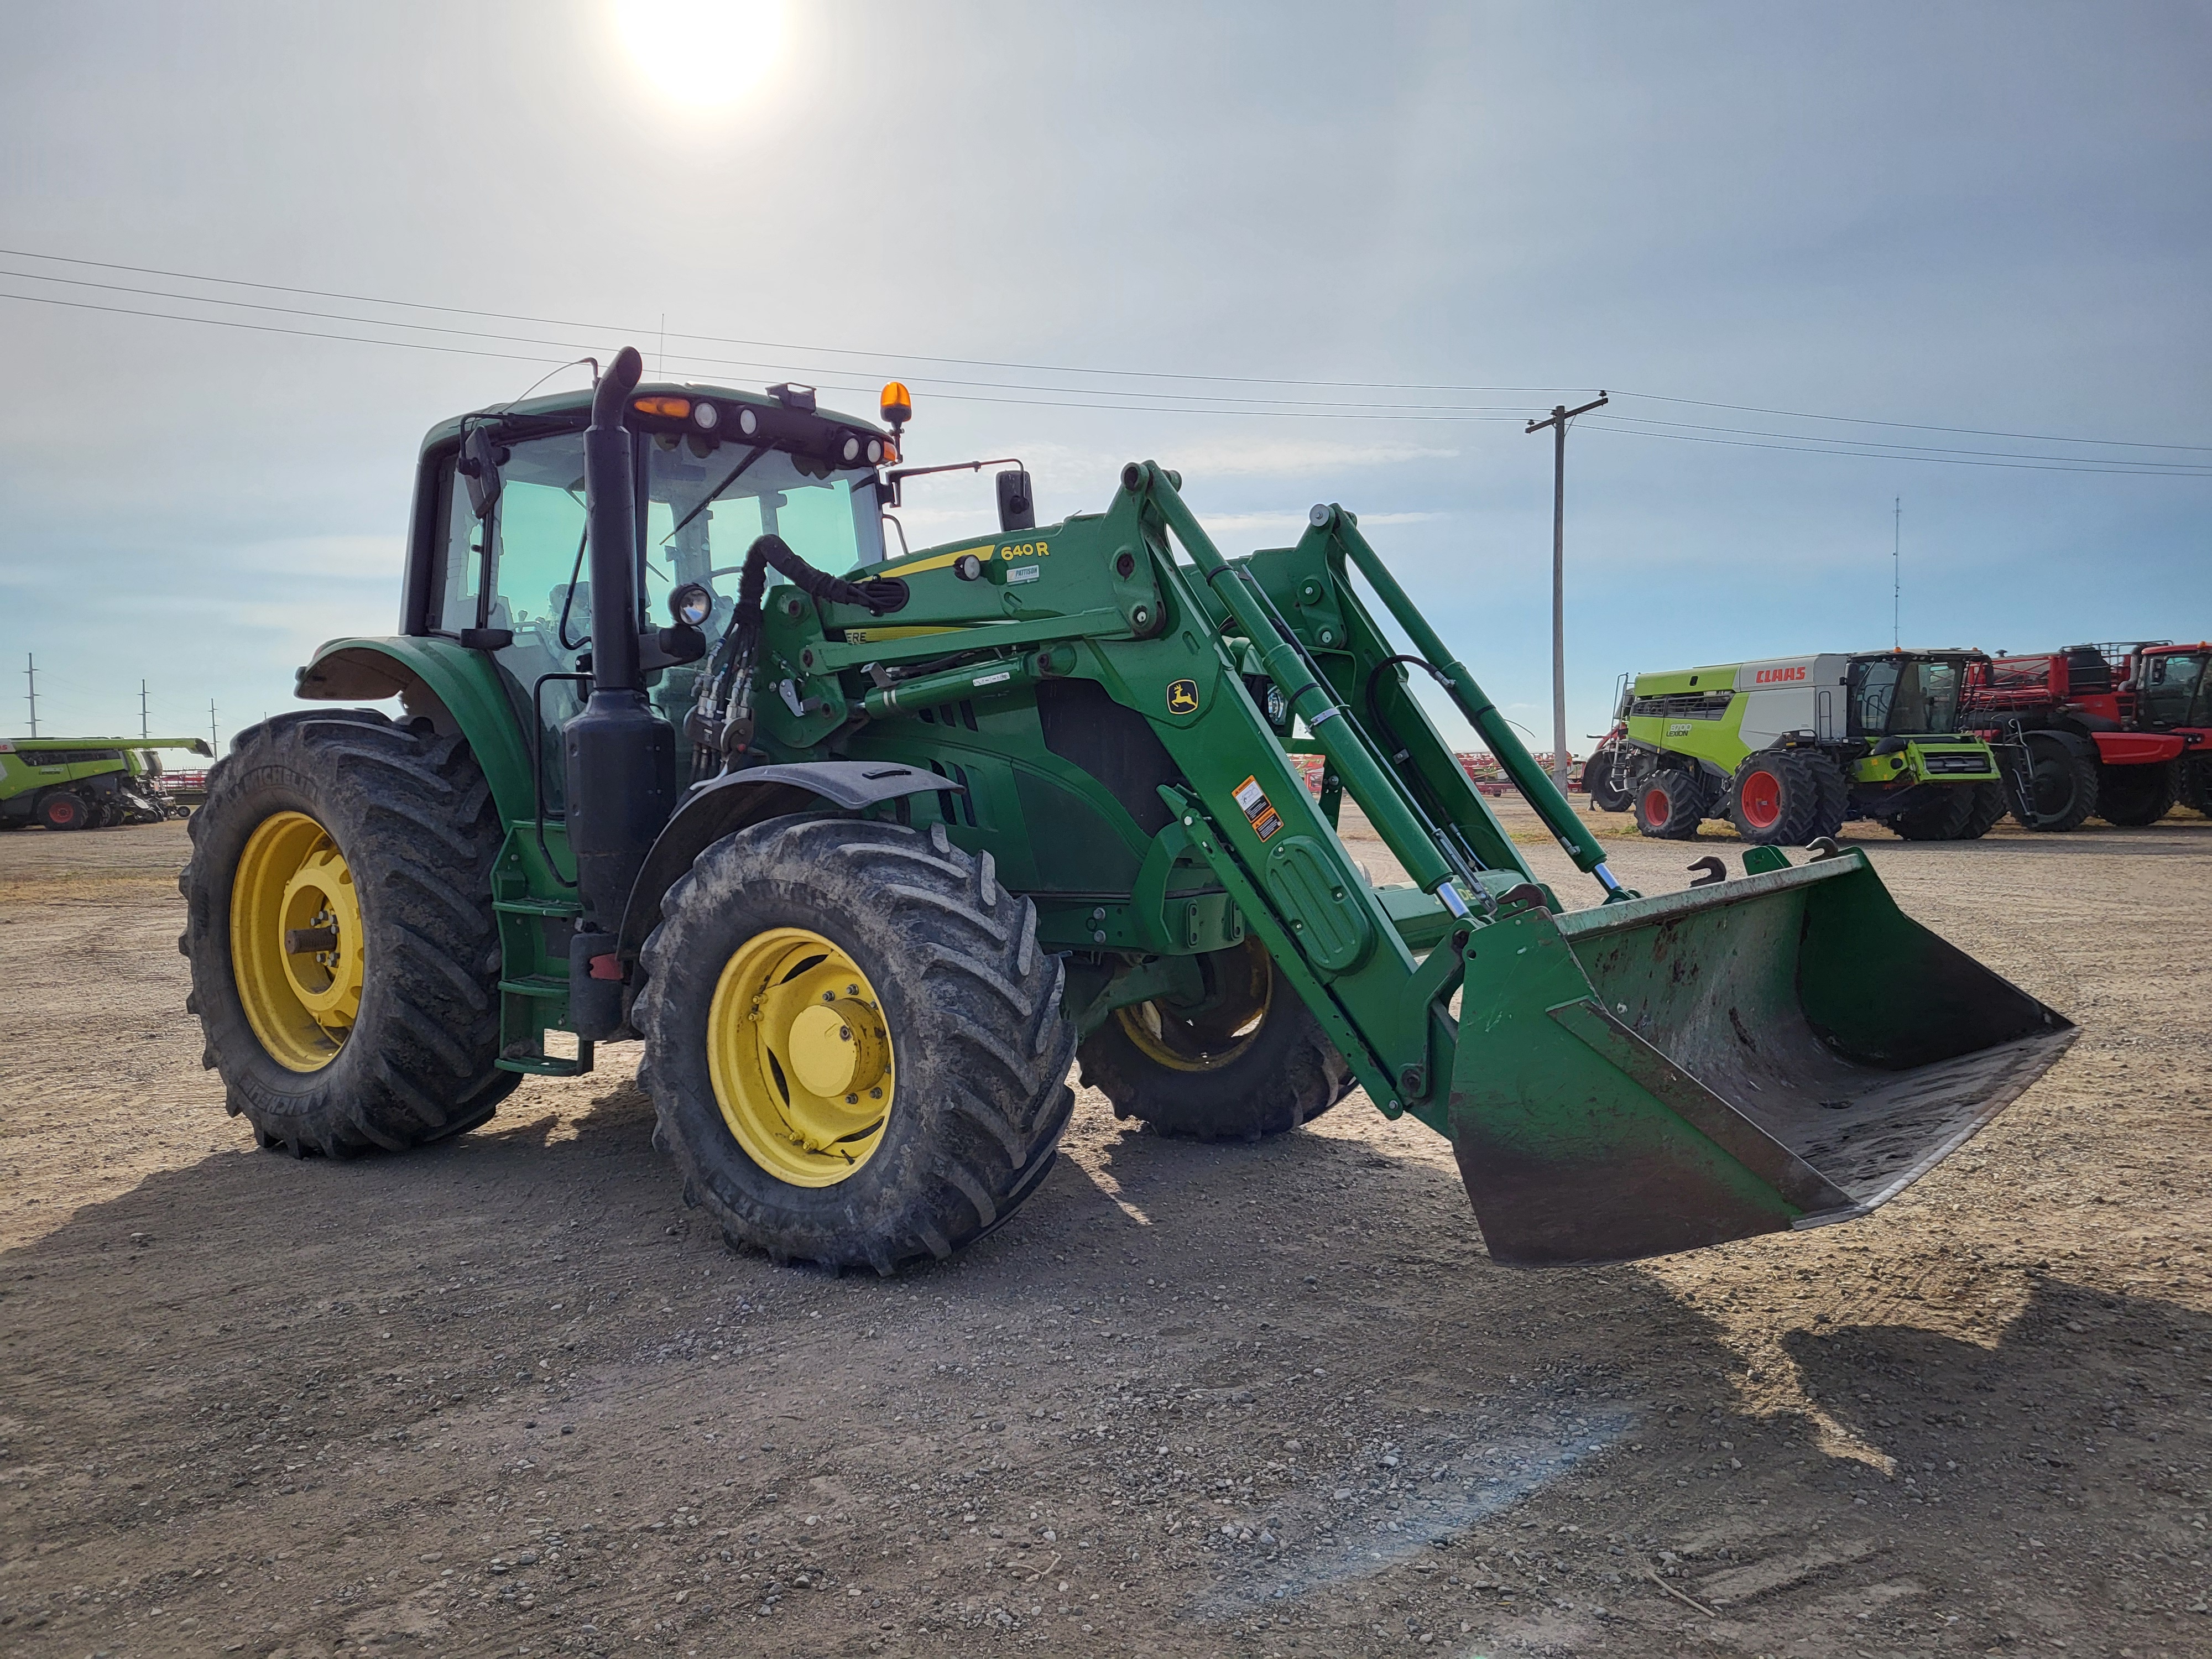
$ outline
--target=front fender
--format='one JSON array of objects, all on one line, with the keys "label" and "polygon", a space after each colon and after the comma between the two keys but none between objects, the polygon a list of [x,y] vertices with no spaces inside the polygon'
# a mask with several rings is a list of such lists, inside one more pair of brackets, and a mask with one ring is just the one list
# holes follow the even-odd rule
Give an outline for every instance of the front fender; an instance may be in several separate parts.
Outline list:
[{"label": "front fender", "polygon": [[662,897],[706,848],[724,836],[769,818],[821,808],[850,811],[904,795],[960,789],[963,786],[936,773],[894,763],[848,760],[764,765],[712,780],[690,790],[651,848],[635,880],[618,937],[617,950],[623,961],[633,959],[660,919]]},{"label": "front fender", "polygon": [[410,714],[426,714],[445,729],[449,725],[465,737],[484,773],[504,823],[534,820],[537,811],[529,747],[496,666],[489,655],[447,640],[415,636],[336,639],[319,647],[308,664],[297,671],[295,696],[308,700],[378,701],[399,696]]},{"label": "front fender", "polygon": [[2154,732],[2098,732],[2094,735],[2099,759],[2102,764],[2115,766],[2156,764],[2180,757],[2187,746],[2185,739],[2178,733]]}]

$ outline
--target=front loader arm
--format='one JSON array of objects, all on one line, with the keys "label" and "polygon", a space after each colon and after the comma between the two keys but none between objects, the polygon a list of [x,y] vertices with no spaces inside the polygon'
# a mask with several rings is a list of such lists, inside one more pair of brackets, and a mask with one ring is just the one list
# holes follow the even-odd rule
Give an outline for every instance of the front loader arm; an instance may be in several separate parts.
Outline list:
[{"label": "front loader arm", "polygon": [[[1622,1260],[1849,1218],[1886,1200],[1955,1148],[2058,1057],[2074,1028],[1903,915],[1859,854],[1790,869],[1771,849],[1753,849],[1747,879],[1639,900],[1611,880],[1598,846],[1340,509],[1319,508],[1306,538],[1286,554],[1225,559],[1190,513],[1172,476],[1147,463],[1129,465],[1112,505],[1018,544],[975,545],[967,570],[933,552],[914,556],[915,633],[883,638],[866,614],[823,607],[821,630],[781,647],[786,667],[854,748],[927,765],[933,753],[981,759],[995,705],[1018,711],[1055,679],[1089,680],[1149,729],[1165,819],[1123,894],[1163,913],[1174,869],[1201,864],[1247,925],[1386,1116],[1412,1114],[1450,1139],[1492,1259],[1525,1264]],[[1560,915],[1457,768],[1347,580],[1357,568],[1571,855],[1607,889],[1606,904]],[[1272,684],[1416,886],[1379,892],[1364,879],[1260,704]],[[1112,894],[1092,907],[1079,1018],[1136,998],[1176,994],[1171,957],[1218,947],[1116,934]],[[892,690],[973,700],[982,716],[946,744],[947,708],[931,726]],[[960,830],[980,842],[1053,836],[1051,817],[1024,807]],[[1024,740],[1017,717],[998,729],[1009,744]]]}]

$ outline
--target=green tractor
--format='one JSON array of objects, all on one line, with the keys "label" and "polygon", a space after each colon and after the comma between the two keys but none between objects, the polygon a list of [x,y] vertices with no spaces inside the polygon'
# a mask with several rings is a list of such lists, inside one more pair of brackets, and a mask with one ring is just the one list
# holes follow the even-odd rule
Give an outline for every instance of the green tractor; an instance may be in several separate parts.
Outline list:
[{"label": "green tractor", "polygon": [[21,828],[34,824],[64,830],[160,822],[177,814],[161,785],[161,750],[180,750],[207,757],[214,752],[206,738],[0,738],[0,828]]},{"label": "green tractor", "polygon": [[1758,845],[1805,845],[1837,834],[1847,820],[1875,819],[1906,840],[1978,839],[2010,806],[1995,750],[1961,724],[1963,696],[1973,665],[1989,660],[1980,652],[1951,650],[1814,655],[1640,675],[1620,692],[1615,726],[1584,769],[1594,801],[1608,811],[1632,807],[1642,834],[1662,839],[1691,839],[1706,817],[1727,817],[1742,839]]},{"label": "green tractor", "polygon": [[[1527,1264],[1626,1259],[1860,1215],[1927,1170],[2057,1060],[2075,1028],[1905,917],[1856,853],[1803,865],[1753,848],[1744,879],[1650,899],[1632,894],[1341,507],[1317,506],[1296,546],[1225,558],[1186,507],[1174,471],[1132,462],[1102,509],[1037,526],[1024,471],[999,474],[999,527],[928,550],[885,549],[886,511],[920,471],[894,466],[909,401],[886,387],[884,426],[819,409],[811,389],[640,386],[641,361],[625,349],[592,392],[467,415],[429,433],[417,472],[399,637],[334,640],[298,674],[306,708],[239,733],[193,819],[185,950],[210,1066],[265,1146],[339,1157],[422,1145],[480,1125],[526,1077],[587,1071],[601,1042],[641,1041],[638,1074],[687,1200],[773,1258],[892,1271],[947,1255],[998,1227],[1039,1187],[1072,1109],[1071,1062],[1124,1114],[1170,1135],[1247,1140],[1296,1128],[1359,1086],[1386,1116],[1411,1115],[1450,1139],[1492,1255]],[[1437,679],[1605,899],[1572,914],[1531,873],[1412,692],[1408,668]],[[1371,885],[1335,833],[1348,795],[1412,878]],[[1354,590],[1356,572],[1413,645],[1401,653]],[[1318,793],[1304,786],[1297,756],[1320,757]],[[398,718],[343,703],[398,698]]]}]

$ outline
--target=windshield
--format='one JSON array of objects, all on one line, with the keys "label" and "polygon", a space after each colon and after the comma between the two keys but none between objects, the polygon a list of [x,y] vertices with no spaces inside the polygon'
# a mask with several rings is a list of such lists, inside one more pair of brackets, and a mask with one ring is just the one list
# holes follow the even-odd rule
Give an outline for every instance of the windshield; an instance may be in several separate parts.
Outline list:
[{"label": "windshield", "polygon": [[1958,732],[1964,661],[1956,658],[1916,659],[1893,655],[1859,660],[1851,665],[1851,735],[1870,738],[1901,735],[1940,734]]},{"label": "windshield", "polygon": [[2145,724],[2163,727],[2212,725],[2212,675],[2208,675],[2208,654],[2197,653],[2154,655],[2147,659],[2140,688]]},{"label": "windshield", "polygon": [[883,559],[881,519],[873,473],[865,471],[811,474],[786,452],[761,450],[739,440],[724,443],[708,434],[656,434],[647,442],[647,615],[655,624],[665,619],[666,595],[678,585],[700,581],[717,597],[707,629],[710,644],[719,636],[733,605],[744,555],[761,534],[775,532],[814,568],[836,575]]}]

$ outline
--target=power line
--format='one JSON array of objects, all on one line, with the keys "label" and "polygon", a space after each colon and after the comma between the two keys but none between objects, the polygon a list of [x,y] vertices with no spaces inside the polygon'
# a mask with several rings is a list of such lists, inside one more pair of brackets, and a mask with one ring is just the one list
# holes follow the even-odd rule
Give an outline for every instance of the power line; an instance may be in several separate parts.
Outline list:
[{"label": "power line", "polygon": [[[458,337],[573,349],[578,343],[421,323],[403,323],[257,301],[237,301],[2,269],[0,277],[55,283],[204,306],[214,306],[384,329],[402,329]],[[1304,398],[1235,398],[1188,392],[1101,393],[1087,387],[1039,386],[949,378],[933,378],[923,383],[933,387],[960,386],[1003,391],[1054,391],[1081,396],[1119,395],[1168,398],[1199,404],[1295,405],[1304,409],[1382,410],[1423,414],[1490,414],[1510,419],[1522,418],[1523,411],[1516,407],[1479,407],[1453,404],[1352,404]],[[803,372],[817,372],[811,366],[709,356],[679,353],[678,362],[785,373],[798,366]],[[8,295],[33,302],[51,302],[47,295]],[[556,327],[583,327],[586,325],[552,324]],[[832,374],[850,372],[832,368]],[[678,335],[678,338],[711,338]],[[665,349],[660,354],[665,370]]]},{"label": "power line", "polygon": [[1904,452],[1926,456],[1973,456],[2058,461],[2078,461],[2095,470],[2120,465],[2196,476],[2212,472],[2212,463],[2160,462],[2130,457],[2107,460],[2103,458],[1996,452],[1832,437],[1824,435],[1729,428],[1686,422],[1653,421],[1642,416],[1601,416],[1596,423],[1607,425],[1620,424],[1818,442],[1875,450]]},{"label": "power line", "polygon": [[[1522,410],[1444,403],[1355,402],[1301,397],[1209,394],[1172,387],[1048,386],[933,376],[927,381],[935,397],[967,403],[1154,414],[1221,414],[1276,419],[1411,421],[1454,424],[1522,418]],[[1772,432],[1616,414],[1592,424],[1638,435],[1747,447],[2029,470],[2192,477],[2212,475],[2212,465],[2154,460],[2146,455],[2112,458],[1975,450],[1812,433]],[[994,368],[1009,372],[1252,386],[1419,392],[1552,392],[1557,388],[1478,386],[1461,384],[1307,380],[1097,368],[759,342],[711,335],[677,333],[676,339],[770,350]],[[0,276],[386,331],[436,333],[453,339],[575,351],[580,343],[432,323],[399,321],[27,271],[0,270]],[[477,344],[448,343],[297,327],[246,319],[207,317],[0,290],[0,299],[73,309],[495,360],[545,363],[551,359]],[[4,257],[438,314],[619,333],[604,325],[258,282],[2,248]],[[1657,403],[1764,414],[1792,420],[2012,439],[2016,441],[2212,454],[2212,446],[2148,443],[1827,415],[1650,393],[1614,393]],[[675,360],[682,368],[842,375],[851,371],[823,365],[721,357],[691,352]],[[866,393],[873,385],[829,380],[827,389]]]},{"label": "power line", "polygon": [[1900,429],[1932,431],[1959,434],[2009,438],[2020,441],[2186,451],[2212,453],[2212,446],[2149,442],[2045,434],[1829,415],[1722,403],[1649,393],[1621,392],[1614,395],[1634,397],[1652,401],[1831,422],[1886,427]]},{"label": "power line", "polygon": [[2017,470],[2037,470],[2107,476],[2132,476],[2183,478],[2212,476],[2212,468],[2202,472],[2182,472],[2117,465],[2058,465],[2027,460],[1978,460],[1911,453],[1883,453],[1867,450],[1822,447],[1809,444],[1760,442],[1680,432],[1646,429],[1608,424],[1600,421],[1591,422],[1593,429],[1626,435],[1739,447],[1875,459]]},{"label": "power line", "polygon": [[[1291,409],[1191,409],[1168,404],[1109,403],[1076,398],[1019,398],[939,392],[945,400],[1025,407],[1058,407],[1108,411],[1326,420],[1406,421],[1449,423],[1516,421],[1524,418],[1523,411],[1490,413],[1379,413]],[[210,318],[0,291],[0,300],[294,337],[401,348],[419,351],[541,364],[574,362],[543,356],[260,324],[236,319]],[[749,367],[786,373],[785,364],[735,364],[732,360],[679,358],[679,366],[701,363],[721,367]],[[823,381],[830,390],[873,392],[872,385]],[[365,326],[380,326],[370,320],[356,319]]]},{"label": "power line", "polygon": [[[1304,386],[1326,389],[1551,393],[1567,388],[1547,386],[1496,386],[1442,383],[1406,383],[1259,377],[1031,364],[1012,362],[823,346],[807,346],[715,336],[678,334],[677,337],[763,349],[810,351],[866,357],[873,362],[894,360],[1037,373],[1081,374],[1107,377],[1184,380],[1210,383]],[[29,251],[0,248],[0,257],[33,258],[55,263],[372,305],[529,323],[544,326],[590,328],[601,332],[634,334],[642,331],[633,328],[361,295],[72,258]]]}]

